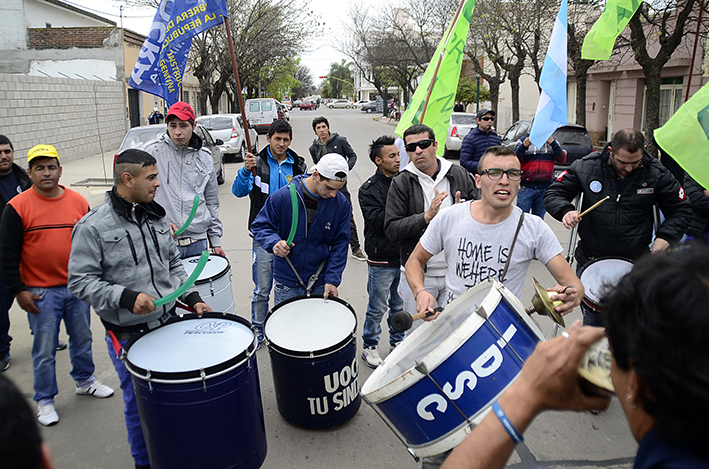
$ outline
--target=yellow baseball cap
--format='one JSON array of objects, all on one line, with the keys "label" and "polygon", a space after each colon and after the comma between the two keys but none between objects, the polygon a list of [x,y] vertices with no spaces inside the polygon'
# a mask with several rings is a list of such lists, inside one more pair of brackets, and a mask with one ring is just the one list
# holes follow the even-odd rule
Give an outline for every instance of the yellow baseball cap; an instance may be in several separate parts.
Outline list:
[{"label": "yellow baseball cap", "polygon": [[40,144],[33,147],[29,150],[27,158],[28,164],[34,159],[40,157],[56,158],[59,162],[59,157],[57,151],[55,147],[51,145]]}]

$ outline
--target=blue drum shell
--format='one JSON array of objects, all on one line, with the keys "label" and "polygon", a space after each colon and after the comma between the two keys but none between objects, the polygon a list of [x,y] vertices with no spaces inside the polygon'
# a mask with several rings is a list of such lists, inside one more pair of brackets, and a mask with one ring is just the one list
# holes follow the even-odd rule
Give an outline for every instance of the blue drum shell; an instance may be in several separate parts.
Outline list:
[{"label": "blue drum shell", "polygon": [[[312,358],[288,356],[269,346],[275,392],[279,413],[288,422],[309,429],[323,430],[343,425],[355,416],[361,405],[361,396],[359,392],[359,370],[356,352],[357,344],[354,338],[339,351],[324,356]],[[341,385],[341,376],[347,383],[346,387]],[[356,370],[353,377],[352,370],[348,373],[345,369]]]}]

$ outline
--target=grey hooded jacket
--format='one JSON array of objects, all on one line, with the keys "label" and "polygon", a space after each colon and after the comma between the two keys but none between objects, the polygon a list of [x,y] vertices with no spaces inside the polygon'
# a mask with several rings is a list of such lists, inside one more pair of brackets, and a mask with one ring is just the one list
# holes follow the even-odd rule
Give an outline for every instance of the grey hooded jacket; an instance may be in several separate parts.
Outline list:
[{"label": "grey hooded jacket", "polygon": [[[147,204],[131,204],[117,195],[114,189],[106,194],[105,202],[92,210],[76,224],[72,234],[72,247],[68,267],[69,274],[68,286],[74,295],[92,305],[108,330],[126,331],[157,327],[169,318],[169,313],[175,305],[174,301],[158,308],[148,315],[138,315],[131,313],[138,293],[145,293],[155,298],[160,298],[172,293],[188,279],[162,207],[154,202]],[[193,287],[179,298],[191,307],[202,299]]]},{"label": "grey hooded jacket", "polygon": [[165,209],[168,221],[180,228],[188,218],[192,208],[194,196],[199,194],[200,198],[195,217],[182,236],[197,239],[209,239],[212,246],[221,246],[220,239],[224,231],[219,216],[218,184],[211,153],[206,147],[202,147],[202,140],[194,132],[187,148],[175,144],[166,132],[157,139],[145,144],[142,149],[157,158],[158,176],[161,185],[156,192],[155,201]]}]

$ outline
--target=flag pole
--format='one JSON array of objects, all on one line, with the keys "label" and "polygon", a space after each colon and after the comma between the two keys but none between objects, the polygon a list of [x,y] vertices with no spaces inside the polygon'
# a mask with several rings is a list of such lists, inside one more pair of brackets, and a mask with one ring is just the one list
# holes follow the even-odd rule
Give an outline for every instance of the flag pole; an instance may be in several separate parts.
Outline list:
[{"label": "flag pole", "polygon": [[[241,91],[242,89],[239,77],[231,31],[229,22],[229,18],[224,18],[224,23],[226,31],[232,66],[236,85],[236,90],[235,90],[242,118],[244,130],[244,135],[247,146],[247,151],[251,152],[253,148],[251,144],[249,131],[250,127],[246,116],[243,97]],[[252,170],[252,174],[256,177],[256,169],[255,166]]]},{"label": "flag pole", "polygon": [[704,0],[701,0],[700,5],[697,22],[697,29],[695,35],[695,41],[693,47],[693,51],[689,70],[687,87],[685,97],[685,102],[689,99],[691,82],[692,78],[694,63],[695,65],[695,59],[698,40],[698,36],[700,32],[702,14],[704,7]]}]

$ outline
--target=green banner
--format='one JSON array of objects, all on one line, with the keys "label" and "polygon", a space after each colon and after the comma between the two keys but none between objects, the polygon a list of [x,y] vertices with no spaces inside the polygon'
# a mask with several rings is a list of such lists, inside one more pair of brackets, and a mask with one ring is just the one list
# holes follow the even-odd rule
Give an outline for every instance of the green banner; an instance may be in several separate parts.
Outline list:
[{"label": "green banner", "polygon": [[438,144],[437,153],[440,157],[443,153],[451,114],[454,104],[470,22],[475,4],[475,0],[462,0],[450,25],[447,29],[418,86],[407,109],[402,116],[395,133],[402,137],[404,133],[411,125],[421,123],[427,125],[434,130]]},{"label": "green banner", "polygon": [[678,110],[668,121],[664,126],[654,131],[654,137],[659,146],[673,158],[691,177],[705,188],[709,188],[709,84],[705,85],[684,104]]},{"label": "green banner", "polygon": [[612,52],[616,39],[624,29],[642,2],[642,0],[608,0],[604,10],[601,15],[585,37],[582,47],[582,58],[590,60],[608,60]]}]

